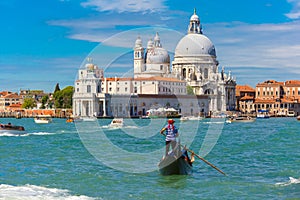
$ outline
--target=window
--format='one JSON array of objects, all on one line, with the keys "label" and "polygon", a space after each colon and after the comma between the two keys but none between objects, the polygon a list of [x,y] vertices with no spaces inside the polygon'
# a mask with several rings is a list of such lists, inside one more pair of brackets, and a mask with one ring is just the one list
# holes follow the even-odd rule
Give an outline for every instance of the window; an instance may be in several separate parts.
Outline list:
[{"label": "window", "polygon": [[89,85],[87,85],[87,93],[91,93],[91,86]]},{"label": "window", "polygon": [[79,88],[77,88],[77,92],[79,92]]},{"label": "window", "polygon": [[[125,92],[127,92],[127,87],[125,87]],[[126,83],[127,83],[127,82],[126,81]]]},{"label": "window", "polygon": [[206,67],[204,70],[204,78],[207,79],[208,79],[208,69]]}]

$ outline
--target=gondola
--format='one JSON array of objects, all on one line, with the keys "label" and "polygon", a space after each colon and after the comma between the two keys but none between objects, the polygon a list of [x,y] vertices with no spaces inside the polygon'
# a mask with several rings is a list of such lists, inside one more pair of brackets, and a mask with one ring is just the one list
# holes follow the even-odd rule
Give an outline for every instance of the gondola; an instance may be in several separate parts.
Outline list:
[{"label": "gondola", "polygon": [[188,155],[188,154],[187,150],[183,149],[181,149],[181,147],[180,143],[177,143],[176,148],[175,147],[174,151],[170,152],[164,157],[162,159],[159,163],[158,165],[160,174],[163,175],[190,175],[192,172],[192,163]]}]

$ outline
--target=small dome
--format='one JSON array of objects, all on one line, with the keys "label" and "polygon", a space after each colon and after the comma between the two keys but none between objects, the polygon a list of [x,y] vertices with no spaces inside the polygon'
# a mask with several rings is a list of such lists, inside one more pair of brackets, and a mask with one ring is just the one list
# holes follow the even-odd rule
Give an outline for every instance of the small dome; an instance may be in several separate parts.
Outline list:
[{"label": "small dome", "polygon": [[198,16],[199,15],[193,14],[190,19],[190,21],[200,21]]},{"label": "small dome", "polygon": [[142,41],[140,37],[138,37],[135,42],[135,47],[142,47]]},{"label": "small dome", "polygon": [[152,49],[147,52],[147,58],[146,63],[149,64],[157,64],[170,63],[170,57],[167,51],[168,50],[162,49],[164,48],[157,47]]},{"label": "small dome", "polygon": [[200,20],[197,14],[196,13],[196,8],[194,8],[194,12],[190,19],[190,21],[195,21],[199,22]]},{"label": "small dome", "polygon": [[153,41],[151,40],[153,39],[150,39],[147,44],[147,47],[148,49],[153,47],[154,45]]},{"label": "small dome", "polygon": [[205,55],[216,56],[216,53],[215,48],[212,42],[211,42],[209,38],[202,34],[188,34],[181,39],[177,45],[175,51],[175,57],[178,56],[200,56]]}]

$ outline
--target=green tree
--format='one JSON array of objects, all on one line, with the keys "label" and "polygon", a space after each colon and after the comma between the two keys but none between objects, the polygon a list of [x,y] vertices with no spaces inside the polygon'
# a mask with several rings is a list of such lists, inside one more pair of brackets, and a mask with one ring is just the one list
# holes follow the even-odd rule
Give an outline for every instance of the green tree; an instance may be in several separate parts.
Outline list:
[{"label": "green tree", "polygon": [[42,104],[40,108],[43,109],[45,109],[45,105],[48,103],[49,97],[50,96],[46,95],[42,97],[41,102]]},{"label": "green tree", "polygon": [[190,95],[194,95],[193,87],[188,85],[187,88],[187,94]]},{"label": "green tree", "polygon": [[55,87],[54,93],[58,91],[60,91],[59,83],[57,83]]},{"label": "green tree", "polygon": [[22,108],[28,109],[36,107],[36,103],[34,99],[32,98],[25,98],[23,104],[22,103]]},{"label": "green tree", "polygon": [[73,86],[67,86],[67,87],[60,91],[56,91],[53,96],[54,98],[54,104],[56,108],[72,108],[72,102],[73,90],[74,90]]}]

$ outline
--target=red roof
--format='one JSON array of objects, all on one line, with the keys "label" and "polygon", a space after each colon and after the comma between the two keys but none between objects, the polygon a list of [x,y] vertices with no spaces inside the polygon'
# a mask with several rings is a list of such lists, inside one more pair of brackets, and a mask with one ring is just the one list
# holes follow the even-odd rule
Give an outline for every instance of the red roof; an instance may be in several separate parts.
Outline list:
[{"label": "red roof", "polygon": [[246,95],[239,100],[243,100],[241,101],[245,100],[254,100],[254,97],[252,96]]},{"label": "red roof", "polygon": [[255,93],[255,89],[248,85],[236,85],[236,96],[240,96],[240,93],[243,92],[250,92]]},{"label": "red roof", "polygon": [[255,101],[255,103],[274,103],[277,101],[274,99],[264,99],[256,98]]}]

